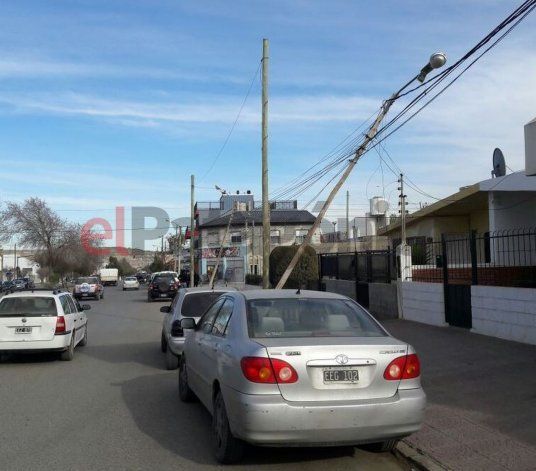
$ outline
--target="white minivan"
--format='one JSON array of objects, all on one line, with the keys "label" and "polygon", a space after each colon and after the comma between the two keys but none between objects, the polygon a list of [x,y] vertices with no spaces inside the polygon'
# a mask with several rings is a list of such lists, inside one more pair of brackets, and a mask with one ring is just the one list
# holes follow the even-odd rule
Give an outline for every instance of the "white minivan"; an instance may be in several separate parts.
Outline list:
[{"label": "white minivan", "polygon": [[90,305],[81,305],[68,293],[55,290],[37,290],[25,291],[9,294],[0,299],[0,353],[13,353],[55,351],[60,352],[60,358],[67,361],[72,360],[74,355],[74,350],[77,345],[83,346],[87,344],[87,317],[84,311],[90,309]]}]

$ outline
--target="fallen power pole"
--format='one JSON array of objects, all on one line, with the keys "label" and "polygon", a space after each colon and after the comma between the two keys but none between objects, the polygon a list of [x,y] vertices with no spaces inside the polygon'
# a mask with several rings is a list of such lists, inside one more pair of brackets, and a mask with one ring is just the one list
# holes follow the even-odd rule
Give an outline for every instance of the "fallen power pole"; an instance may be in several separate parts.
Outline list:
[{"label": "fallen power pole", "polygon": [[375,137],[378,131],[378,128],[394,102],[400,95],[403,90],[416,80],[423,82],[427,73],[444,65],[446,61],[446,56],[440,52],[432,55],[429,62],[421,71],[421,72],[407,83],[382,104],[381,108],[376,118],[366,134],[362,143],[356,151],[354,157],[350,160],[348,165],[335,186],[330,193],[315,221],[305,237],[279,281],[275,289],[283,288],[289,277],[304,251],[306,246],[309,245],[312,238],[319,226],[336,195],[345,182],[360,158],[365,152],[369,144]]},{"label": "fallen power pole", "polygon": [[213,289],[214,287],[214,279],[216,275],[223,252],[225,243],[225,241],[229,232],[232,222],[234,214],[234,209],[233,209],[230,216],[220,247],[217,258],[216,263],[209,282],[209,287]]},{"label": "fallen power pole", "polygon": [[190,287],[194,287],[195,283],[195,273],[194,237],[195,232],[194,228],[195,220],[194,190],[194,175],[191,175],[191,202],[190,235]]},{"label": "fallen power pole", "polygon": [[268,186],[268,73],[269,51],[269,44],[268,39],[263,39],[262,77],[262,231],[262,259],[263,289],[269,288],[269,268],[270,246],[270,210]]}]

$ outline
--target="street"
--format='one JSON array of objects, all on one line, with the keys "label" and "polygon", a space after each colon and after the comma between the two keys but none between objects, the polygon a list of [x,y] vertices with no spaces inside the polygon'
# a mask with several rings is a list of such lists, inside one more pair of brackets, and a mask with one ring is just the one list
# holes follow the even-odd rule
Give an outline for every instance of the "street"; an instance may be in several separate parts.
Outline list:
[{"label": "street", "polygon": [[[102,301],[90,301],[88,346],[76,348],[74,360],[70,362],[58,361],[56,355],[29,355],[4,358],[0,364],[0,448],[2,470],[108,469],[143,470],[166,469],[212,469],[217,467],[210,445],[210,431],[211,417],[199,403],[182,404],[177,397],[177,372],[164,370],[164,358],[160,351],[161,314],[158,309],[165,303],[146,303],[146,289],[143,285],[139,291],[124,292],[118,287],[107,287]],[[322,469],[341,470],[352,469],[385,471],[409,469],[390,454],[376,454],[352,447],[317,449],[275,449],[250,447],[240,469]]]}]

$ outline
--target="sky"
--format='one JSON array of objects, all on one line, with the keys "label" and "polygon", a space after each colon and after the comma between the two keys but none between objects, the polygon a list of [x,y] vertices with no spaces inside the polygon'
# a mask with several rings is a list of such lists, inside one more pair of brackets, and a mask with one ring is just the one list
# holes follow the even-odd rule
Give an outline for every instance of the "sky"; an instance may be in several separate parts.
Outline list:
[{"label": "sky", "polygon": [[[203,202],[219,199],[214,184],[233,192],[250,190],[261,199],[261,88],[259,70],[263,37],[270,40],[269,85],[269,180],[272,193],[318,161],[366,120],[393,92],[419,71],[433,51],[444,51],[453,63],[521,2],[491,0],[411,1],[287,1],[71,0],[3,1],[0,25],[0,202],[37,196],[44,199],[65,218],[82,223],[93,217],[107,218],[114,225],[114,207],[125,206],[127,228],[131,206],[160,206],[173,218],[189,214],[190,174],[197,176],[196,199]],[[535,117],[536,89],[536,17],[534,13],[427,109],[386,141],[384,150],[421,190],[438,198],[490,176],[493,149],[500,146],[512,171],[524,168],[523,125]],[[346,189],[350,192],[350,216],[362,215],[368,208],[368,198],[385,195],[396,212],[397,177],[382,164],[377,152],[370,152],[360,161],[329,212],[329,218],[343,217]],[[411,211],[434,200],[408,189],[407,193]],[[317,194],[322,185],[310,188],[297,198],[301,207]],[[217,158],[251,85],[251,90],[229,140]]]}]

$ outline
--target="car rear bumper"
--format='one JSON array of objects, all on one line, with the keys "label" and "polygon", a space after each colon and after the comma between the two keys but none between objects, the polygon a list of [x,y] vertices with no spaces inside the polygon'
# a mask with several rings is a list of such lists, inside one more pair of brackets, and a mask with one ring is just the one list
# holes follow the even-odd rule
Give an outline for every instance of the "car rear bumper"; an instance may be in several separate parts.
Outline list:
[{"label": "car rear bumper", "polygon": [[71,335],[70,333],[66,335],[55,335],[52,340],[30,341],[18,341],[14,342],[4,341],[0,341],[0,352],[28,352],[51,351],[61,351],[68,348],[71,340]]},{"label": "car rear bumper", "polygon": [[360,401],[350,401],[339,404],[322,402],[314,403],[284,401],[281,395],[251,395],[243,394],[229,388],[224,388],[223,392],[232,431],[234,435],[250,443],[269,446],[322,446],[353,445],[376,442],[407,436],[419,430],[423,421],[426,402],[426,395],[422,389],[400,390],[393,397],[380,400]]}]

